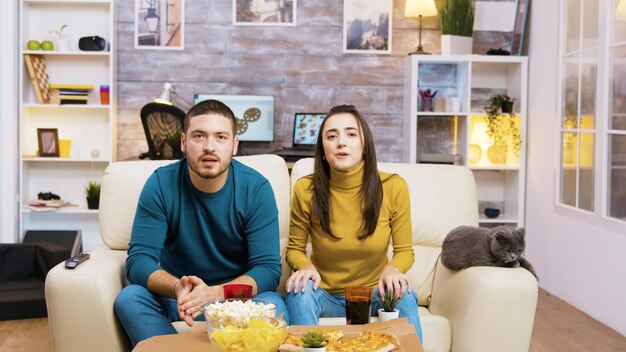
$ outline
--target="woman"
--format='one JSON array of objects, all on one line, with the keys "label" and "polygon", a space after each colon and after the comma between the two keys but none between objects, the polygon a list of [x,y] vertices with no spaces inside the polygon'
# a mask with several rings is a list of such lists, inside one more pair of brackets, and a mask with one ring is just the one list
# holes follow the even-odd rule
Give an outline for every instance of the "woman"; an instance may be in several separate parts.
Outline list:
[{"label": "woman", "polygon": [[[414,261],[411,239],[410,201],[406,182],[399,176],[378,171],[373,137],[367,124],[354,106],[343,105],[332,108],[323,121],[317,139],[315,156],[314,173],[298,180],[294,187],[291,210],[290,231],[286,255],[286,260],[293,272],[286,284],[286,301],[292,325],[317,325],[320,317],[345,317],[345,304],[344,289],[348,286],[362,285],[375,287],[374,296],[390,291],[402,297],[398,306],[401,316],[407,317],[422,340],[422,334],[417,309],[417,295],[411,289],[411,285],[405,274]],[[393,244],[393,259],[388,261],[387,252],[390,240]],[[312,245],[311,260],[306,256],[306,246],[309,239]],[[377,311],[378,303],[374,302],[372,311]]]}]

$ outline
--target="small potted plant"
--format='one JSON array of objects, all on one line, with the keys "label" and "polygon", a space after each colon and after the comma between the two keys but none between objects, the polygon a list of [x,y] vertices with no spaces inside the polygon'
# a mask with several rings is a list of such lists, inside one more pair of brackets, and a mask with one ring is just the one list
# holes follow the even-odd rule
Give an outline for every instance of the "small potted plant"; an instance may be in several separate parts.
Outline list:
[{"label": "small potted plant", "polygon": [[101,188],[101,184],[97,182],[94,182],[90,181],[86,187],[85,189],[87,202],[88,206],[88,209],[99,209],[99,201]]},{"label": "small potted plant", "polygon": [[[512,98],[505,94],[497,94],[490,97],[484,108],[486,113],[487,133],[493,140],[495,147],[501,151],[493,153],[502,156],[506,154],[507,146],[505,140],[505,136],[510,136],[514,150],[514,154],[519,157],[521,145],[521,135],[520,130],[516,122],[515,115],[513,112],[513,104],[516,99]],[[496,159],[501,159],[496,163],[504,163],[504,158],[495,158],[492,162]],[[508,114],[508,127],[506,123],[505,114]]]},{"label": "small potted plant", "polygon": [[388,290],[384,295],[382,300],[380,296],[377,296],[377,300],[382,308],[378,310],[379,321],[386,321],[398,318],[399,314],[399,310],[396,307],[400,299],[400,297]]},{"label": "small potted plant", "polygon": [[326,352],[326,344],[327,342],[324,335],[320,332],[311,330],[309,331],[300,338],[303,344],[302,352]]},{"label": "small potted plant", "polygon": [[67,24],[63,24],[60,28],[59,30],[53,30],[49,31],[50,34],[54,34],[58,37],[57,46],[58,47],[60,51],[69,51],[70,47],[70,42],[69,38],[64,37],[63,34],[64,29],[68,27],[68,25]]},{"label": "small potted plant", "polygon": [[472,50],[473,22],[474,24],[475,9],[473,0],[442,0],[439,4],[438,11],[441,21],[441,50],[443,55],[462,54],[471,54]]}]

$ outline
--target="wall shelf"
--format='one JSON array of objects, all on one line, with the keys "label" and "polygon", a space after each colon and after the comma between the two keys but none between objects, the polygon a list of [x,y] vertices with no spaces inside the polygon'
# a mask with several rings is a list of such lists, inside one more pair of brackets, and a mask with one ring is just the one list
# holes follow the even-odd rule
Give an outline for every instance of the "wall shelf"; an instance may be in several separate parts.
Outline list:
[{"label": "wall shelf", "polygon": [[[459,155],[462,164],[472,170],[476,181],[479,209],[485,205],[500,209],[502,213],[497,219],[489,219],[479,213],[480,224],[487,226],[499,223],[515,226],[524,226],[525,180],[525,157],[528,61],[526,57],[483,56],[477,55],[412,55],[404,59],[404,77],[403,162],[418,163],[418,156],[425,154]],[[504,138],[505,148],[489,149],[493,142],[476,141],[473,134],[475,125],[484,121],[485,114],[484,107],[491,95],[506,94],[515,99],[514,117],[506,116],[510,128],[519,130],[522,142],[517,154],[514,139],[508,135]],[[438,91],[435,100],[430,102],[435,108],[460,111],[423,111],[419,90]]]},{"label": "wall shelf", "polygon": [[[98,227],[98,210],[88,210],[85,195],[85,186],[92,181],[100,182],[107,166],[117,159],[116,52],[116,19],[115,0],[21,0],[19,8],[19,44],[21,49],[18,54],[19,71],[19,111],[18,128],[20,136],[19,187],[18,193],[19,211],[19,234],[31,229],[74,229],[82,231],[85,251],[106,247],[100,238]],[[68,105],[46,104],[37,98],[25,61],[26,54],[44,56],[49,84],[87,84],[94,87],[87,94],[87,104]],[[70,150],[68,158],[38,156],[39,144],[37,134],[39,128],[57,129],[59,140],[70,140]],[[28,40],[47,40],[50,36],[50,30],[59,28],[59,23],[68,24],[63,33],[70,39],[70,50],[63,51],[25,50]],[[64,200],[78,206],[47,210],[33,210],[28,207],[30,200],[36,199],[39,192],[51,192],[60,196]],[[79,51],[78,38],[95,35],[104,38],[109,46],[108,51]],[[109,104],[101,104],[99,90],[100,85],[109,85]]]}]

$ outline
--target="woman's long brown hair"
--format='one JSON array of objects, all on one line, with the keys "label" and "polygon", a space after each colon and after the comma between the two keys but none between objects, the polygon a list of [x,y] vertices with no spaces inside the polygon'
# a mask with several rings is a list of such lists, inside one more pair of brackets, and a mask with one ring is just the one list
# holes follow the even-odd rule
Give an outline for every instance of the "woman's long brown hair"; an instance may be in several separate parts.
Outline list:
[{"label": "woman's long brown hair", "polygon": [[360,198],[364,223],[358,236],[359,240],[367,238],[375,231],[377,224],[383,197],[382,183],[378,173],[375,147],[371,131],[367,123],[353,105],[340,105],[332,108],[322,122],[317,138],[315,150],[313,182],[313,212],[319,219],[322,229],[334,238],[338,238],[333,232],[330,225],[330,166],[325,157],[323,142],[323,132],[326,121],[333,115],[341,113],[348,113],[354,116],[362,132],[364,145],[363,152],[364,167],[363,178],[360,191]]}]

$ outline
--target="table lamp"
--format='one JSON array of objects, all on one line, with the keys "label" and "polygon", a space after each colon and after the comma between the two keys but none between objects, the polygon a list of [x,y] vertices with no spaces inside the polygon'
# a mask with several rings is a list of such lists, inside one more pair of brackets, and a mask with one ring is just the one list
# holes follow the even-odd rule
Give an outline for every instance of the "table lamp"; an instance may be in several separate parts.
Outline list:
[{"label": "table lamp", "polygon": [[411,18],[419,18],[419,43],[416,51],[409,54],[431,54],[424,51],[421,43],[422,33],[422,17],[434,16],[438,14],[434,1],[435,0],[406,0],[405,7],[404,17]]},{"label": "table lamp", "polygon": [[481,150],[480,159],[473,164],[478,165],[491,165],[487,155],[487,150],[489,146],[493,144],[493,140],[487,133],[487,124],[484,122],[476,122],[473,126],[471,137],[471,143],[474,144],[479,145]]},{"label": "table lamp", "polygon": [[162,91],[158,97],[154,99],[154,102],[163,104],[172,105],[171,99],[171,95],[173,90],[173,87],[171,83],[167,82],[165,82]]}]

